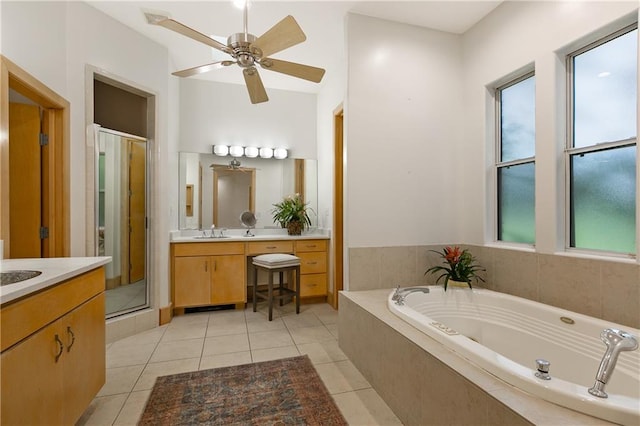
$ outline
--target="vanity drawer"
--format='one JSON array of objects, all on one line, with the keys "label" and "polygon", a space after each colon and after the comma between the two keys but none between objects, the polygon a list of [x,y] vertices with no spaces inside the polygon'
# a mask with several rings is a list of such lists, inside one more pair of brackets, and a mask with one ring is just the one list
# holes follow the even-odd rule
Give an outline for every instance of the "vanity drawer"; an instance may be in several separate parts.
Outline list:
[{"label": "vanity drawer", "polygon": [[271,241],[257,242],[247,242],[247,255],[254,255],[276,253],[293,253],[293,241]]},{"label": "vanity drawer", "polygon": [[300,241],[296,241],[295,245],[296,253],[303,252],[323,252],[327,251],[327,240],[302,240]]},{"label": "vanity drawer", "polygon": [[228,243],[216,242],[210,243],[174,243],[174,256],[197,256],[220,255],[229,255],[244,254],[244,243],[240,242],[230,242]]},{"label": "vanity drawer", "polygon": [[327,280],[327,275],[323,273],[321,274],[309,274],[301,276],[301,288],[300,286],[301,297],[320,296],[326,295],[327,290],[326,286]]},{"label": "vanity drawer", "polygon": [[327,270],[327,259],[326,252],[304,252],[296,254],[300,258],[301,266],[301,274],[310,274],[325,273]]}]

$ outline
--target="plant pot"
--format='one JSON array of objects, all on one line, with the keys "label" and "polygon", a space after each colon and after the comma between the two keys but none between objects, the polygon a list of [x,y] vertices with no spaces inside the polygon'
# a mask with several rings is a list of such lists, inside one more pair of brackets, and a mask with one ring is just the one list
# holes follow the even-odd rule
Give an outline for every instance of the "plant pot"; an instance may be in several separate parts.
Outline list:
[{"label": "plant pot", "polygon": [[447,288],[451,287],[462,288],[470,288],[469,284],[467,282],[463,281],[458,281],[452,280],[450,279],[447,284]]},{"label": "plant pot", "polygon": [[301,235],[302,231],[302,222],[298,221],[292,221],[287,224],[287,227],[288,235]]}]

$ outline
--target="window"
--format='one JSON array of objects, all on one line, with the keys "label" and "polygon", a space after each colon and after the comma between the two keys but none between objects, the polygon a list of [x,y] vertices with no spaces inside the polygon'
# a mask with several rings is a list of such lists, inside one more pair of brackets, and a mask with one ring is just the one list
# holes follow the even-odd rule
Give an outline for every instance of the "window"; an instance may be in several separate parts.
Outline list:
[{"label": "window", "polygon": [[584,249],[636,254],[636,223],[637,123],[637,55],[638,33],[636,24],[569,55],[568,60],[570,97],[567,153],[568,181],[568,234],[569,247]]},{"label": "window", "polygon": [[497,112],[497,154],[496,165],[497,187],[497,240],[501,241],[531,244],[535,243],[535,110],[535,76],[530,73],[501,87],[496,90]]}]

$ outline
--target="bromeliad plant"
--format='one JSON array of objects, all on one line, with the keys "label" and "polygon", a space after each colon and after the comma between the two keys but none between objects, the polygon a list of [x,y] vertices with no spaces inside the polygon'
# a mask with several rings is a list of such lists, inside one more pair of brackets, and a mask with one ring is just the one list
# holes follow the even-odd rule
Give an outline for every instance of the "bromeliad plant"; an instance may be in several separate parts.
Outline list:
[{"label": "bromeliad plant", "polygon": [[295,235],[300,235],[301,231],[312,225],[307,212],[307,207],[308,203],[304,203],[300,195],[298,194],[286,196],[280,203],[273,204],[274,207],[271,212],[273,216],[274,221],[278,222],[283,228],[287,228],[290,234]]},{"label": "bromeliad plant", "polygon": [[483,281],[485,280],[477,274],[479,271],[487,271],[476,263],[476,259],[472,255],[467,249],[462,250],[457,246],[453,247],[447,246],[441,251],[429,250],[440,255],[443,259],[444,266],[435,266],[428,268],[425,274],[442,272],[436,280],[436,284],[444,277],[444,289],[446,292],[449,281],[466,282],[470,288],[472,288],[471,279]]}]

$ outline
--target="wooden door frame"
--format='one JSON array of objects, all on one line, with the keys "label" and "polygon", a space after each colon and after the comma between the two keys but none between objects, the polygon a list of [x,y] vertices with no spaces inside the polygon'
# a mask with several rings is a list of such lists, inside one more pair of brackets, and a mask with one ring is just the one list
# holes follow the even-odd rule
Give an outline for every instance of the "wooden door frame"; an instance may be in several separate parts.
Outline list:
[{"label": "wooden door frame", "polygon": [[0,54],[0,217],[0,237],[3,241],[3,258],[10,258],[10,245],[9,166],[9,89],[12,89],[43,107],[45,111],[44,129],[49,136],[49,145],[43,152],[43,160],[45,173],[42,198],[45,203],[43,207],[43,226],[49,227],[49,237],[43,245],[43,257],[68,257],[70,253],[70,175],[69,171],[70,133],[70,103],[27,72]]},{"label": "wooden door frame", "polygon": [[334,130],[334,177],[333,200],[333,221],[332,242],[333,286],[333,291],[329,301],[334,308],[338,309],[338,297],[339,291],[343,290],[344,282],[344,172],[344,111],[343,106],[341,103],[334,111],[334,118],[333,122]]}]

